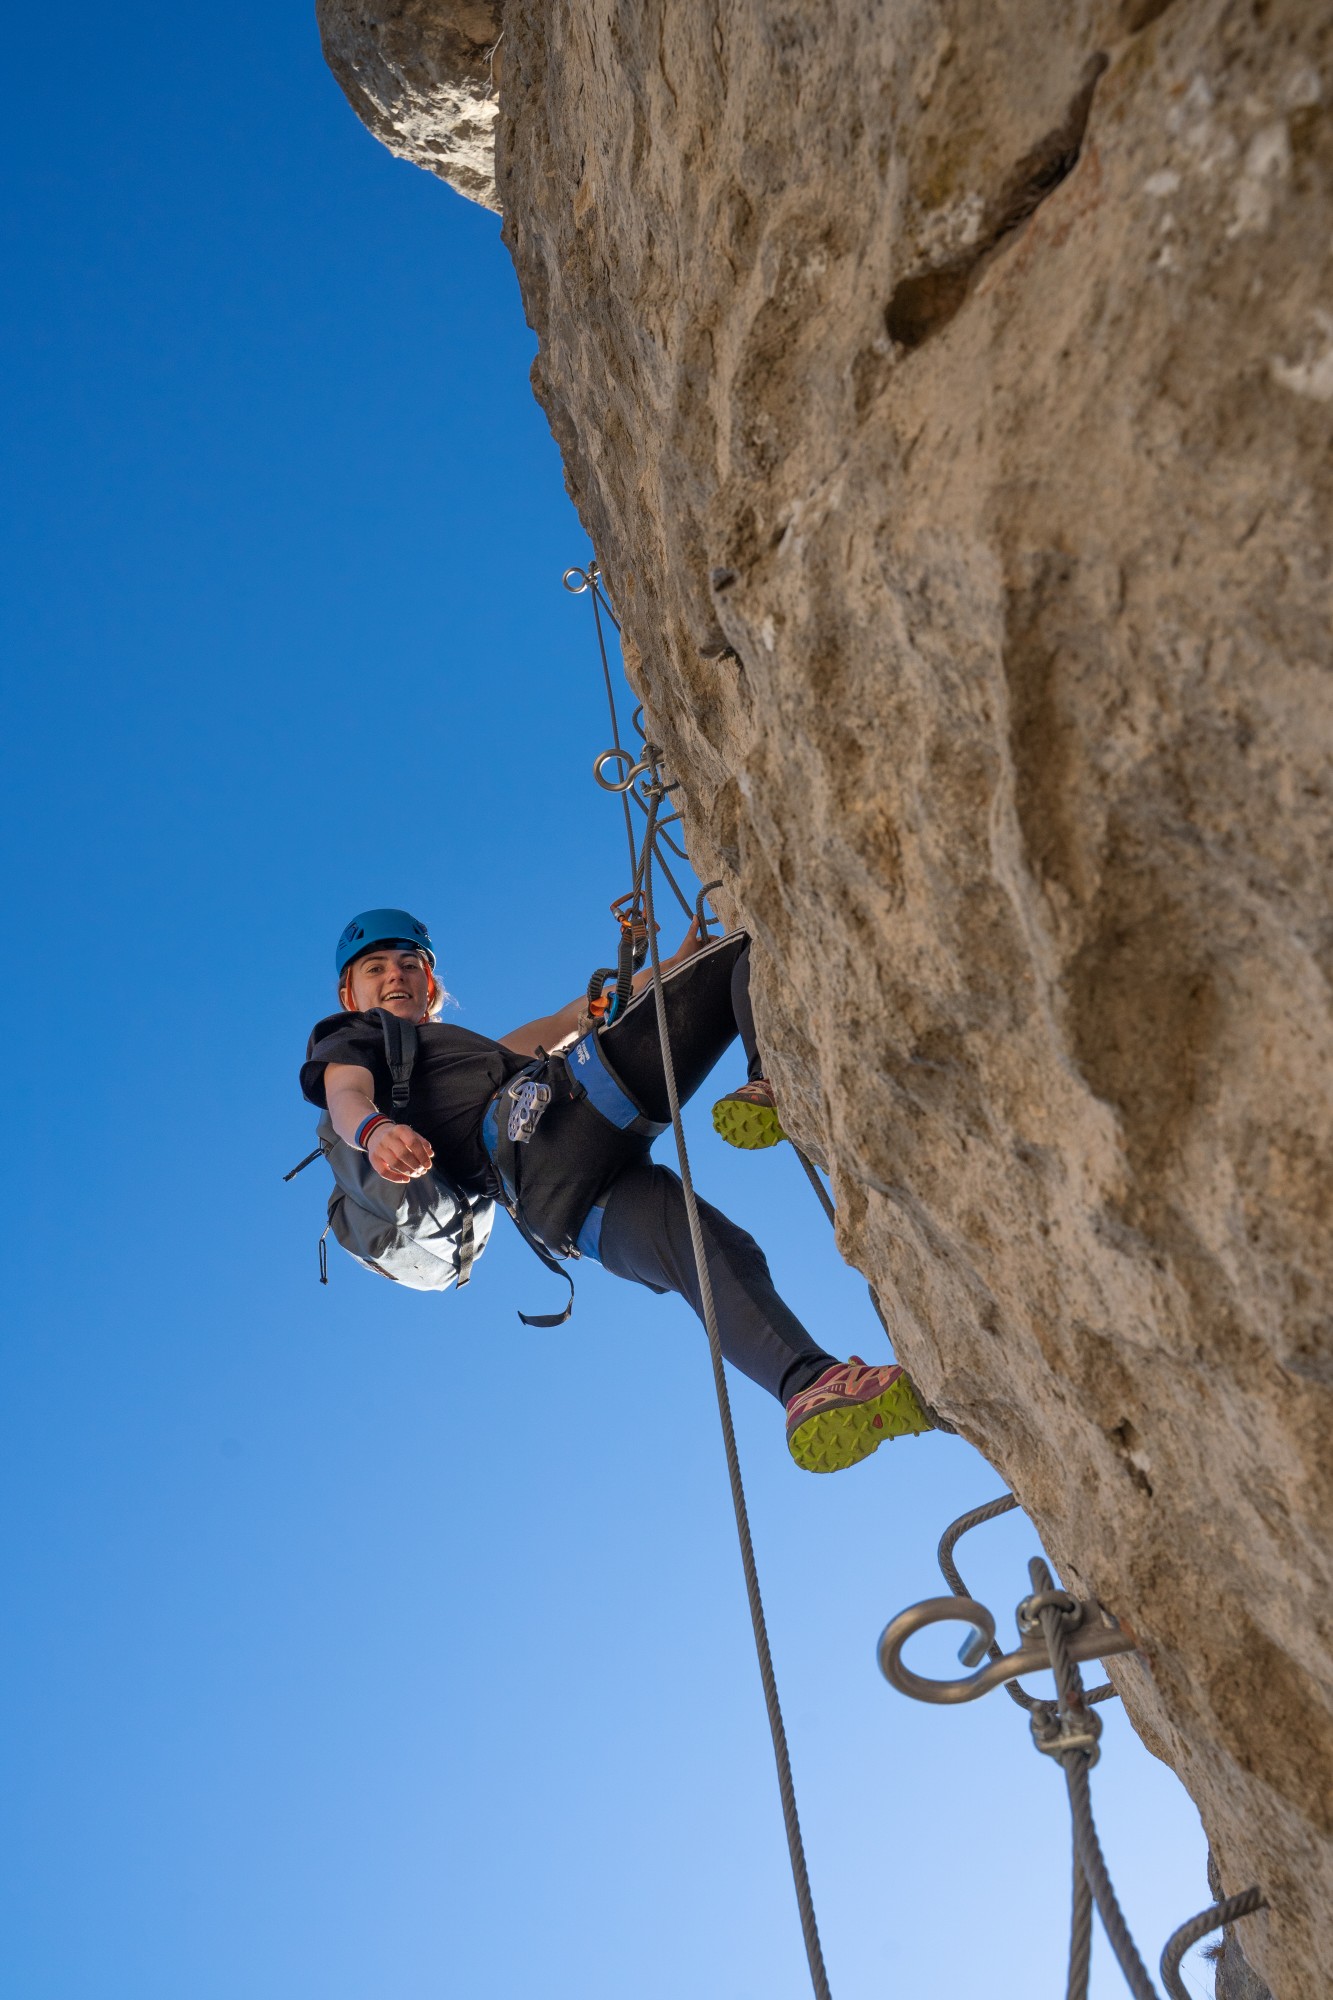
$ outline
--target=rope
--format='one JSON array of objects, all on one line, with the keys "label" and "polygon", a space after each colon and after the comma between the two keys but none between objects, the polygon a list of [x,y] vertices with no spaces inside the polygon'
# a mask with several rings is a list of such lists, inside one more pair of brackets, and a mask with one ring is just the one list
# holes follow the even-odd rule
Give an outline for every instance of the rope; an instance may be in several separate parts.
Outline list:
[{"label": "rope", "polygon": [[672,1124],[697,1271],[751,1619],[772,1740],[796,1897],[813,1989],[818,2000],[831,2000],[806,1864],[787,1741],[767,1631],[731,1411],[707,1258],[689,1163],[669,1033],[653,909],[652,862],[657,810],[665,791],[655,767],[643,856],[643,885],[658,1030]]},{"label": "rope", "polygon": [[[1058,1720],[1053,1733],[1049,1730],[1050,1704],[1039,1704],[1033,1715],[1034,1737],[1040,1747],[1054,1755],[1064,1769],[1074,1831],[1075,1863],[1085,1877],[1113,1950],[1135,2000],[1159,2000],[1152,1981],[1143,1964],[1115,1894],[1095,1826],[1091,1803],[1088,1771],[1096,1757],[1100,1722],[1086,1708],[1080,1670],[1070,1657],[1066,1643],[1066,1617],[1058,1603],[1051,1601],[1056,1594],[1052,1573],[1042,1557],[1034,1557],[1028,1566],[1035,1596],[1041,1601],[1037,1613],[1057,1685]],[[1077,1934],[1071,1941],[1071,1982],[1086,1953],[1080,1955]],[[1082,1989],[1070,1986],[1071,2000],[1082,2000],[1086,1989],[1086,1965]],[[1075,1925],[1082,1913],[1076,1896]]]},{"label": "rope", "polygon": [[[1008,1494],[959,1516],[944,1532],[937,1549],[937,1562],[952,1592],[957,1596],[970,1598],[972,1594],[953,1559],[953,1550],[959,1539],[973,1528],[1017,1509],[1019,1504],[1013,1494]],[[1090,1705],[1118,1697],[1118,1690],[1108,1682],[1082,1694],[1084,1702]],[[1002,1683],[1015,1703],[1030,1711],[1037,1705],[1016,1680]],[[985,1650],[992,1662],[1003,1657],[1002,1648],[993,1640]]]},{"label": "rope", "polygon": [[1065,1773],[1073,1820],[1077,1854],[1108,1937],[1134,2000],[1157,2000],[1155,1989],[1143,1964],[1114,1891],[1093,1819],[1087,1764],[1070,1755],[1065,1761]]},{"label": "rope", "polygon": [[836,1226],[836,1212],[835,1207],[813,1163],[799,1146],[788,1135],[789,1141],[831,1225]]},{"label": "rope", "polygon": [[[955,1595],[968,1598],[972,1595],[953,1559],[953,1550],[960,1537],[973,1528],[1016,1509],[1019,1504],[1012,1494],[1007,1494],[959,1517],[947,1528],[938,1545],[937,1560],[946,1581]],[[1037,1705],[1015,1679],[1004,1683],[1005,1690],[1018,1705],[1031,1712]],[[988,1658],[997,1660],[1003,1657],[1002,1649],[993,1639],[987,1647]]]},{"label": "rope", "polygon": [[[835,1205],[817,1169],[809,1157],[788,1133],[787,1139],[819,1202],[830,1225],[836,1230],[837,1215]],[[893,1337],[873,1284],[867,1283],[867,1288],[873,1311],[882,1328],[892,1350],[894,1346]],[[955,1428],[931,1411],[934,1428],[951,1434]]]},{"label": "rope", "polygon": [[1093,1898],[1076,1848],[1072,1855],[1072,1898],[1069,1966],[1065,2000],[1086,2000],[1090,1973],[1092,1930]]},{"label": "rope", "polygon": [[1231,1924],[1239,1918],[1268,1907],[1262,1892],[1255,1886],[1231,1897],[1222,1899],[1178,1928],[1172,1935],[1163,1951],[1160,1966],[1163,1981],[1171,2000],[1192,2000],[1179,1973],[1185,1951],[1214,1929]]},{"label": "rope", "polygon": [[[1018,1503],[1013,1494],[1005,1494],[960,1516],[945,1530],[937,1549],[937,1561],[947,1583],[956,1595],[968,1597],[972,1595],[953,1559],[953,1550],[963,1535],[976,1527],[1017,1509]],[[1000,1657],[999,1648],[995,1647],[993,1656]]]},{"label": "rope", "polygon": [[[561,581],[571,594],[589,593],[615,752],[623,766],[633,763],[621,739],[617,708],[602,615],[618,634],[621,628],[602,589],[600,571],[594,558],[585,569],[574,566],[566,571]],[[661,849],[665,843],[680,860],[688,860],[688,854],[664,828],[680,819],[678,812],[663,822],[654,819],[652,836],[643,850],[637,850],[630,802],[647,816],[650,806],[633,785],[619,787],[635,898],[642,894],[642,877],[646,850],[649,846],[686,916],[694,914]],[[634,713],[633,726],[643,742],[641,705]]]},{"label": "rope", "polygon": [[[767,1630],[731,1410],[707,1257],[689,1162],[669,1032],[654,909],[653,866],[656,862],[686,915],[707,930],[703,906],[707,884],[693,906],[684,895],[662,850],[664,845],[683,860],[689,856],[665,829],[681,820],[677,811],[662,817],[661,808],[672,788],[663,782],[656,749],[645,740],[640,706],[632,719],[643,744],[642,758],[633,760],[622,744],[601,612],[619,632],[618,622],[600,590],[600,574],[594,561],[585,569],[566,570],[563,583],[572,594],[590,593],[612,729],[614,757],[622,773],[629,766],[628,780],[607,788],[621,791],[633,887],[628,901],[632,912],[642,905],[664,1075],[707,1336],[751,1621],[773,1748],[795,1892],[815,2000],[831,2000],[804,1851],[787,1740]],[[646,818],[641,846],[635,843],[631,799]],[[809,1162],[800,1155],[831,1220],[834,1211]],[[593,770],[600,780],[601,758]]]},{"label": "rope", "polygon": [[[695,906],[683,894],[662,851],[663,843],[684,860],[689,857],[665,829],[681,820],[679,811],[662,818],[661,807],[672,787],[663,783],[656,748],[646,743],[640,706],[632,719],[644,746],[641,760],[632,760],[622,744],[601,616],[602,610],[618,632],[619,624],[600,590],[600,574],[594,560],[585,571],[574,567],[564,573],[564,586],[574,594],[590,591],[613,737],[614,755],[622,771],[630,764],[629,782],[615,784],[622,796],[633,886],[629,900],[632,911],[642,902],[664,1075],[707,1336],[751,1621],[773,1747],[795,1893],[815,2000],[831,2000],[804,1851],[787,1740],[767,1630],[731,1410],[707,1257],[689,1162],[669,1032],[654,909],[653,865],[656,861],[683,910],[705,932],[704,900],[711,883],[701,890]],[[647,817],[641,845],[636,848],[630,798]],[[799,1155],[832,1221],[834,1209],[808,1160]],[[635,787],[635,776],[642,777],[646,797]]]},{"label": "rope", "polygon": [[[836,1232],[837,1216],[836,1207],[815,1165],[791,1135],[787,1134],[787,1140],[808,1180],[830,1225]],[[872,1308],[892,1351],[896,1352],[893,1336],[874,1286],[867,1280],[867,1288]],[[934,1428],[943,1433],[955,1434],[955,1427],[933,1410],[929,1412]],[[997,1649],[993,1656],[1000,1657]]]},{"label": "rope", "polygon": [[[1101,1720],[1091,1705],[1118,1693],[1109,1683],[1087,1692],[1071,1649],[1070,1638],[1097,1609],[1056,1587],[1049,1565],[1040,1555],[1028,1563],[1032,1592],[1017,1608],[1023,1643],[1014,1661],[1027,1655],[1033,1667],[1044,1663],[1032,1637],[1039,1628],[1046,1660],[1056,1681],[1056,1701],[1033,1699],[1013,1680],[1002,1683],[1015,1701],[1027,1709],[1034,1745],[1062,1765],[1069,1799],[1073,1853],[1071,1918],[1066,2000],[1087,2000],[1091,1958],[1092,1913],[1095,1905],[1134,2000],[1159,2000],[1116,1897],[1094,1820],[1088,1774],[1100,1755]],[[1177,1970],[1184,1951],[1210,1930],[1267,1905],[1257,1887],[1216,1904],[1174,1932],[1162,1956],[1160,1969],[1171,2000],[1191,2000]],[[970,1591],[953,1556],[957,1542],[971,1529],[1016,1510],[1018,1501],[1006,1493],[956,1518],[942,1534],[937,1552],[940,1569],[954,1596],[969,1601],[969,1617],[982,1610],[992,1631],[995,1623]],[[948,1600],[931,1600],[899,1616],[881,1639],[881,1667],[904,1692],[915,1693],[884,1665],[884,1643],[915,1614],[933,1613],[910,1628],[935,1621]],[[983,1655],[970,1644],[959,1653],[964,1665],[975,1666]],[[983,1648],[991,1659],[1011,1663],[993,1640]],[[947,1683],[952,1690],[972,1690],[961,1699],[987,1690],[967,1683]],[[936,1700],[929,1683],[921,1683],[917,1699]],[[1092,1652],[1080,1639],[1079,1651]]]},{"label": "rope", "polygon": [[[561,578],[565,588],[573,594],[579,594],[586,590],[591,594],[594,623],[610,717],[614,747],[619,752],[623,751],[612,678],[601,618],[601,593],[599,587],[599,573],[596,562],[591,561],[586,571],[573,566]],[[628,796],[622,795],[622,799],[631,873],[636,874],[636,854],[633,827]],[[607,615],[616,630],[620,630],[608,604]]]}]

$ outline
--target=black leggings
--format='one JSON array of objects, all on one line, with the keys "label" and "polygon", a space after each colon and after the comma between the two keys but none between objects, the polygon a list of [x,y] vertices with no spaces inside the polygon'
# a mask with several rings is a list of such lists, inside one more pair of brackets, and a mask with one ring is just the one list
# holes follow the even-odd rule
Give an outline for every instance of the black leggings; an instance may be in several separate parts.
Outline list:
[{"label": "black leggings", "polygon": [[[702,1199],[699,1212],[724,1357],[784,1403],[834,1363],[776,1292],[764,1254],[751,1236]],[[659,1292],[676,1292],[702,1319],[702,1305],[682,1186],[677,1174],[645,1158],[623,1166],[596,1201],[579,1234],[579,1248],[616,1274]],[[632,1011],[643,1015],[643,1027],[629,1038],[630,1016],[607,1032],[606,1047],[620,1077],[654,1116],[665,1116],[665,1087],[651,994],[642,995]],[[699,1015],[694,1021],[685,996],[676,1005],[672,1044],[682,1100],[698,1088],[717,1059],[718,1005],[700,980]],[[736,954],[729,981],[730,1020],[724,1025],[723,1046],[739,1032],[746,1054],[749,1079],[762,1076],[748,991],[749,946]],[[688,988],[688,964],[672,983]]]},{"label": "black leggings", "polygon": [[[753,1238],[710,1204],[699,1199],[699,1213],[723,1354],[739,1370],[785,1403],[834,1363],[776,1292],[764,1254]],[[582,1248],[614,1273],[658,1292],[675,1292],[703,1319],[702,1303],[682,1184],[675,1172],[649,1161],[622,1169],[601,1205],[593,1210],[579,1242]]]},{"label": "black leggings", "polygon": [[733,970],[731,985],[732,1012],[747,1060],[747,1080],[754,1081],[763,1078],[763,1063],[758,1050],[756,1031],[749,987],[749,948],[748,941]]}]

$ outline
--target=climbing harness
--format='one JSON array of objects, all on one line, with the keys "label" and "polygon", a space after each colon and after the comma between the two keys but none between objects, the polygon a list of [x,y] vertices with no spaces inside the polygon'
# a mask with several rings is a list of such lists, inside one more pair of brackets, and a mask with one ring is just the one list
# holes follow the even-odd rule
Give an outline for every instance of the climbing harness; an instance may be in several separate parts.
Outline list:
[{"label": "climbing harness", "polygon": [[[952,1596],[927,1599],[899,1613],[883,1631],[878,1646],[879,1669],[898,1691],[920,1701],[949,1705],[972,1701],[1002,1684],[1015,1702],[1027,1710],[1035,1747],[1061,1764],[1066,1782],[1072,1822],[1073,1880],[1067,2000],[1087,2000],[1094,1904],[1134,2000],[1159,2000],[1116,1897],[1093,1817],[1088,1774],[1100,1755],[1101,1721],[1093,1705],[1117,1695],[1110,1683],[1085,1691],[1079,1664],[1137,1650],[1136,1637],[1092,1600],[1081,1600],[1056,1587],[1048,1563],[1040,1556],[1029,1561],[1030,1594],[1017,1605],[1018,1648],[1005,1654],[996,1642],[996,1621],[988,1608],[970,1595],[952,1554],[963,1534],[1019,1507],[1012,1493],[961,1515],[944,1533],[936,1555]],[[1209,1932],[1267,1905],[1259,1889],[1253,1888],[1216,1903],[1174,1931],[1162,1954],[1159,1971],[1171,2000],[1190,2000],[1178,1970],[1185,1951]],[[940,1680],[915,1673],[901,1659],[905,1643],[917,1632],[944,1621],[959,1621],[970,1628],[958,1655],[961,1663],[977,1670],[962,1679]],[[1034,1699],[1017,1683],[1019,1674],[1052,1670],[1056,1683],[1056,1701]]]}]

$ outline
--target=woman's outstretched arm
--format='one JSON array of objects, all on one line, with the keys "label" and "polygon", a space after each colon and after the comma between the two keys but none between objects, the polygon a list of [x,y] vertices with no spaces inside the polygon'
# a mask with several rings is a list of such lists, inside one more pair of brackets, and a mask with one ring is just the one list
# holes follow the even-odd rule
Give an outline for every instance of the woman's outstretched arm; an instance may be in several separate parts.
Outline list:
[{"label": "woman's outstretched arm", "polygon": [[[325,1067],[324,1084],[327,1107],[336,1132],[348,1145],[355,1145],[357,1132],[365,1121],[380,1116],[374,1100],[372,1072],[362,1066],[329,1062]],[[393,1182],[406,1182],[426,1172],[433,1162],[433,1150],[429,1142],[407,1125],[386,1119],[368,1133],[364,1148],[376,1173]]]},{"label": "woman's outstretched arm", "polygon": [[[579,1032],[587,1009],[587,996],[584,992],[553,1014],[534,1020],[498,1038],[504,1046],[520,1054],[534,1056],[541,1050],[550,1051]],[[692,923],[677,952],[661,961],[664,972],[682,963],[698,951],[704,941],[696,921]],[[636,994],[651,980],[651,966],[646,966],[634,978],[632,985]]]}]

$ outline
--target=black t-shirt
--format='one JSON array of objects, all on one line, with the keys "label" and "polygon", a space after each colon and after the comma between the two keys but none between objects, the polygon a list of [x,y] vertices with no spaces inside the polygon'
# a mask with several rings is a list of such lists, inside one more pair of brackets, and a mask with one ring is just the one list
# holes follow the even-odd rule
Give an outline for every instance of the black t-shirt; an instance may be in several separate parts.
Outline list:
[{"label": "black t-shirt", "polygon": [[[432,1144],[441,1170],[456,1182],[479,1189],[488,1184],[489,1170],[480,1130],[485,1108],[496,1091],[531,1060],[488,1038],[451,1024],[428,1022],[418,1026],[418,1049],[412,1073],[406,1121]],[[371,1072],[376,1106],[391,1113],[391,1080],[384,1052],[383,1030],[377,1014],[340,1012],[319,1021],[311,1034],[301,1074],[302,1095],[321,1109],[326,1108],[324,1070],[329,1062],[359,1065]]]}]

